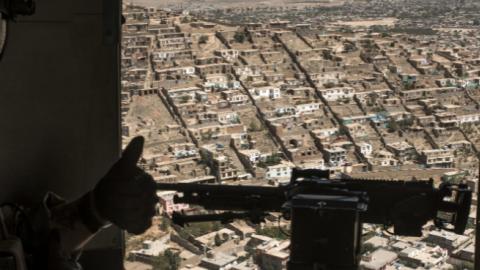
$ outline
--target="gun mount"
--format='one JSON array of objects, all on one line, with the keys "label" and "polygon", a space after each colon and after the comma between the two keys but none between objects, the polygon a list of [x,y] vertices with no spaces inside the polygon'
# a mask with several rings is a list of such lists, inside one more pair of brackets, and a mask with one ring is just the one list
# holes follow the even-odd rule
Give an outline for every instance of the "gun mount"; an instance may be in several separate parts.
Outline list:
[{"label": "gun mount", "polygon": [[218,220],[225,223],[237,219],[248,219],[255,223],[260,223],[269,212],[281,212],[284,218],[291,221],[291,231],[290,258],[287,266],[288,270],[357,269],[360,258],[362,223],[381,224],[385,226],[393,226],[394,234],[408,236],[421,236],[423,226],[432,219],[437,227],[460,234],[465,230],[469,214],[472,195],[471,190],[465,185],[442,184],[439,188],[434,187],[433,181],[395,181],[348,179],[330,180],[328,171],[293,169],[290,183],[276,187],[215,185],[211,184],[157,184],[158,190],[174,190],[184,195],[174,197],[174,203],[186,203],[199,205],[208,210],[219,210],[228,211],[220,214],[198,215],[186,215],[175,212],[172,217],[173,222],[181,226],[193,222]]}]

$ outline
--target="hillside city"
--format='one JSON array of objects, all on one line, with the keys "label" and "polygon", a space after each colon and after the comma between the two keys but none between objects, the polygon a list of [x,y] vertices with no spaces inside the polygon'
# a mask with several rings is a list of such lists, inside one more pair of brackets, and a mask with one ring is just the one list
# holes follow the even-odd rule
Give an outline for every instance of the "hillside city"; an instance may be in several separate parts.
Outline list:
[{"label": "hillside city", "polygon": [[[330,170],[333,178],[408,180],[433,180],[435,184],[466,182],[475,192],[478,182],[480,134],[480,3],[476,1],[371,0],[367,1],[345,1],[340,4],[304,2],[294,5],[259,5],[202,9],[184,9],[154,8],[125,3],[122,45],[122,135],[125,143],[135,136],[142,135],[147,139],[141,165],[158,183],[215,183],[241,185],[275,186],[288,182],[294,167]],[[142,236],[127,235],[126,269],[239,270],[285,270],[289,255],[289,223],[273,212],[260,226],[240,219],[226,225],[216,222],[195,223],[182,228],[172,223],[169,219],[174,211],[203,212],[198,206],[173,203],[174,191],[159,191],[159,212],[152,227]],[[364,224],[361,269],[473,269],[476,202],[474,198],[468,228],[463,235],[436,229],[432,222],[423,227],[423,237],[402,237],[391,235],[384,227]]]}]

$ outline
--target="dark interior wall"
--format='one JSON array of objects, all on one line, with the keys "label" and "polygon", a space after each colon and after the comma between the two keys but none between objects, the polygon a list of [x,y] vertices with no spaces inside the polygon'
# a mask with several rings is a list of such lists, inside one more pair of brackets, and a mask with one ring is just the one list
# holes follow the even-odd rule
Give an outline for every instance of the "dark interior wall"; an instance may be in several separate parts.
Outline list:
[{"label": "dark interior wall", "polygon": [[19,17],[17,21],[10,24],[8,43],[4,56],[0,64],[0,203],[5,201],[38,202],[48,189],[68,198],[75,198],[91,188],[119,155],[120,141],[119,133],[118,66],[119,47],[116,33],[120,7],[120,1],[70,0],[38,0],[36,15],[29,17]]},{"label": "dark interior wall", "polygon": [[[21,17],[9,26],[9,37],[5,53],[0,62],[0,203],[13,202],[28,204],[38,203],[47,191],[53,191],[68,199],[77,198],[92,187],[118,157],[120,152],[119,89],[118,69],[119,59],[118,31],[120,27],[120,0],[37,0],[37,13],[31,17]],[[123,239],[119,230],[113,228],[98,235],[82,257],[84,269],[122,269]]]}]

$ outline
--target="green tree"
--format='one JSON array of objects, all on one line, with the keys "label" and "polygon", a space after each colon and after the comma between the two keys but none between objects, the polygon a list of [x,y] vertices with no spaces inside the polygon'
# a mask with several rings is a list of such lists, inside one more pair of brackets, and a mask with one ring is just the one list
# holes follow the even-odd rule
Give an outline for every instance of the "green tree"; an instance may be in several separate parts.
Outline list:
[{"label": "green tree", "polygon": [[181,237],[186,238],[187,235],[191,235],[194,237],[198,237],[207,233],[220,230],[223,226],[220,222],[200,222],[196,223],[192,223],[180,229],[178,232]]},{"label": "green tree", "polygon": [[289,238],[289,236],[283,232],[288,228],[283,227],[281,228],[277,226],[272,226],[274,227],[266,227],[262,228],[258,227],[256,230],[256,233],[262,235],[281,240],[285,240]]},{"label": "green tree", "polygon": [[269,166],[277,165],[278,164],[281,162],[281,158],[278,154],[274,153],[276,154],[273,154],[267,157],[265,163]]},{"label": "green tree", "polygon": [[364,244],[361,247],[361,254],[363,254],[367,252],[371,252],[375,250],[375,248],[372,244],[368,243]]},{"label": "green tree", "polygon": [[348,129],[342,126],[339,128],[338,135],[341,136],[346,136],[348,133]]},{"label": "green tree", "polygon": [[215,234],[214,241],[215,245],[218,246],[222,245],[224,241],[223,240],[220,235],[221,234],[216,233],[218,234]]},{"label": "green tree", "polygon": [[257,165],[258,166],[262,168],[266,168],[269,166],[273,166],[279,164],[281,164],[280,163],[282,159],[280,155],[276,153],[273,153],[273,154],[269,156],[263,161],[258,162]]},{"label": "green tree", "polygon": [[369,93],[368,96],[367,104],[368,106],[372,106],[376,104],[379,97],[379,95],[375,92],[371,92],[373,93]]},{"label": "green tree", "polygon": [[181,259],[178,253],[171,250],[172,249],[168,249],[163,253],[165,254],[161,254],[153,259],[152,264],[154,270],[178,270],[180,266]]},{"label": "green tree", "polygon": [[414,88],[414,84],[416,84],[412,81],[404,81],[403,84],[404,89],[406,90],[410,90]]},{"label": "green tree", "polygon": [[209,38],[209,36],[205,35],[201,35],[203,36],[200,36],[198,43],[199,41],[199,44],[206,44],[208,42]]},{"label": "green tree", "polygon": [[397,122],[393,119],[390,119],[387,124],[388,131],[390,132],[394,132],[399,130],[399,126]]},{"label": "green tree", "polygon": [[454,265],[454,270],[474,270],[474,268],[473,264],[468,262],[463,262],[465,263],[460,263],[460,265]]},{"label": "green tree", "polygon": [[414,119],[412,118],[405,118],[398,122],[398,125],[400,129],[405,129],[413,125],[414,123]]},{"label": "green tree", "polygon": [[169,263],[170,267],[170,269],[168,270],[176,270],[179,268],[181,259],[178,253],[177,252],[173,252],[171,249],[167,249],[164,253],[164,255],[167,259]]},{"label": "green tree", "polygon": [[202,140],[211,140],[213,136],[213,133],[210,129],[209,131],[205,133],[201,133],[201,136]]},{"label": "green tree", "polygon": [[251,121],[253,122],[250,122],[248,130],[250,132],[260,131],[260,128],[256,121]]},{"label": "green tree", "polygon": [[165,256],[161,255],[154,257],[151,262],[154,270],[161,270],[170,269],[169,266],[168,260]]},{"label": "green tree", "polygon": [[182,96],[180,98],[180,103],[187,103],[191,98],[190,96],[186,95]]},{"label": "green tree", "polygon": [[171,224],[170,219],[166,218],[167,217],[162,217],[162,218],[161,222],[159,226],[162,231],[167,231],[170,227]]},{"label": "green tree", "polygon": [[239,43],[243,43],[245,41],[246,37],[244,32],[236,32],[234,35],[234,40]]}]

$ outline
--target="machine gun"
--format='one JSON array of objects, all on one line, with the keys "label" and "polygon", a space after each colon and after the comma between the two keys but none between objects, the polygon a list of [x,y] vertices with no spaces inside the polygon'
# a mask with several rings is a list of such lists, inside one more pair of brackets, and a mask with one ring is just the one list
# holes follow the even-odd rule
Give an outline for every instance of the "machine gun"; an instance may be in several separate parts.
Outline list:
[{"label": "machine gun", "polygon": [[184,195],[174,197],[174,203],[186,203],[199,205],[208,210],[219,210],[228,211],[220,214],[196,215],[185,215],[181,213],[174,213],[172,217],[173,222],[182,226],[191,222],[214,221],[230,222],[234,219],[248,219],[255,223],[260,223],[269,212],[281,212],[284,218],[291,221],[291,231],[290,256],[287,266],[288,270],[347,270],[357,269],[360,260],[362,228],[363,223],[381,224],[385,226],[393,226],[393,234],[408,236],[421,236],[423,226],[432,219],[438,228],[452,231],[458,234],[463,234],[468,220],[472,195],[471,190],[465,184],[442,184],[439,188],[434,187],[433,181],[395,181],[350,179],[330,180],[328,171],[310,169],[306,170],[293,169],[291,179],[288,184],[275,187],[215,185],[211,184],[157,184],[158,190],[174,190]]}]

